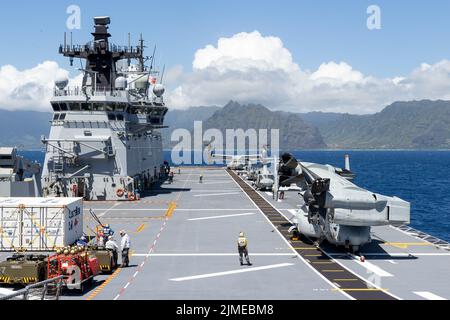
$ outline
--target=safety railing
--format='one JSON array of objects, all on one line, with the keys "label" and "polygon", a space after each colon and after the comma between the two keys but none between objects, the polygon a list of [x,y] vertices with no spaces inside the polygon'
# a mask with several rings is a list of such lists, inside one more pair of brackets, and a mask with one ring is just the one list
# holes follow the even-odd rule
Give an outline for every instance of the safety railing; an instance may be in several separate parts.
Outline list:
[{"label": "safety railing", "polygon": [[94,90],[92,87],[83,88],[78,86],[73,87],[67,87],[61,90],[62,89],[55,88],[53,93],[55,97],[68,97],[72,96],[77,97],[83,96],[84,98],[87,95],[91,97],[95,96],[102,97],[100,96],[111,97],[124,97],[122,98],[128,97],[128,93],[123,90],[113,90],[106,88],[98,88]]},{"label": "safety railing", "polygon": [[450,243],[446,241],[436,237],[430,235],[426,233],[413,228],[407,225],[400,225],[395,227],[411,235],[426,241],[442,249],[450,251]]},{"label": "safety railing", "polygon": [[45,280],[44,281],[29,285],[23,289],[17,291],[5,296],[0,296],[0,300],[45,300],[46,297],[50,295],[49,290],[51,287],[52,291],[51,297],[52,296],[54,300],[58,300],[61,292],[62,283],[64,276],[60,276]]}]

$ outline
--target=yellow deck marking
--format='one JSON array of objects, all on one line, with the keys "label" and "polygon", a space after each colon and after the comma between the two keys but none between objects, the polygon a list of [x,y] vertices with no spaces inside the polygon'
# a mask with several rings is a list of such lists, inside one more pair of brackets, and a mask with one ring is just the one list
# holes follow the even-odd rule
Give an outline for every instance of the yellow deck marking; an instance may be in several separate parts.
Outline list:
[{"label": "yellow deck marking", "polygon": [[313,264],[334,264],[334,262],[330,261],[319,261],[315,262],[310,262]]},{"label": "yellow deck marking", "polygon": [[86,300],[91,300],[97,296],[109,282],[115,278],[120,273],[121,269],[122,268],[118,268],[115,272],[110,275],[100,286],[96,288],[92,294],[88,296]]},{"label": "yellow deck marking", "polygon": [[305,255],[305,257],[319,257],[323,255],[321,254],[309,254]]},{"label": "yellow deck marking", "polygon": [[407,249],[410,246],[432,246],[432,244],[431,243],[421,242],[385,242],[384,245],[388,245],[403,249]]},{"label": "yellow deck marking", "polygon": [[169,206],[166,212],[165,217],[168,218],[172,217],[175,210],[177,206],[176,202],[171,202],[169,205]]},{"label": "yellow deck marking", "polygon": [[136,233],[140,233],[145,227],[145,223],[143,223],[137,228]]},{"label": "yellow deck marking", "polygon": [[346,279],[333,279],[333,281],[341,282],[346,281],[358,281],[358,279],[354,278],[350,278]]}]

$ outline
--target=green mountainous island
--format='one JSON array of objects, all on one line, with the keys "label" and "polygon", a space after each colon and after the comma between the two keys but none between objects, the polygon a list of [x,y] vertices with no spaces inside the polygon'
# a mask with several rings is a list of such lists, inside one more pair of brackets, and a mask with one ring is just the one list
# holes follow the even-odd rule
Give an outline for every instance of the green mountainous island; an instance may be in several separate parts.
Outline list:
[{"label": "green mountainous island", "polygon": [[[233,101],[222,107],[214,106],[193,107],[183,110],[169,110],[165,124],[170,127],[163,130],[165,148],[171,148],[170,136],[174,129],[183,128],[192,131],[194,121],[203,121],[203,129],[216,128],[222,131],[226,129],[280,129],[280,147],[284,150],[319,149],[450,149],[450,101],[437,101],[424,100],[420,101],[396,102],[388,106],[378,113],[366,115],[315,112],[305,113],[296,113],[272,111],[262,105],[252,104],[243,105]],[[29,111],[10,111],[0,110],[0,146],[17,146],[23,149],[43,149],[40,140],[42,135],[48,136],[52,113]]]}]

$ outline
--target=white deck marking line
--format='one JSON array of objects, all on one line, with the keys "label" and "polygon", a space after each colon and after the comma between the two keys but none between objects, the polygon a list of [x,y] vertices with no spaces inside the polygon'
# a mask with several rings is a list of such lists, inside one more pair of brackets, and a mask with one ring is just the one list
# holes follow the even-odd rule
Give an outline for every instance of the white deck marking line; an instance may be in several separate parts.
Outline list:
[{"label": "white deck marking line", "polygon": [[228,181],[218,182],[214,181],[216,182],[204,182],[201,184],[205,185],[220,184],[227,183],[231,183],[234,181]]},{"label": "white deck marking line", "polygon": [[[102,213],[97,215],[98,217],[102,217],[107,213],[117,206],[121,204],[119,203],[121,202],[117,203],[113,205]],[[97,210],[99,210],[98,208]]]},{"label": "white deck marking line", "polygon": [[[124,286],[114,298],[113,300],[118,300],[123,293],[124,293],[126,289],[132,282],[142,270],[149,258],[149,257],[150,256],[146,256],[144,260],[137,269],[135,273],[131,279],[127,282],[126,286]],[[161,234],[165,228],[169,219],[170,218],[166,216],[164,222],[161,227],[157,236],[153,243],[148,252],[149,255],[153,252],[157,242]],[[180,201],[178,200],[180,199],[182,194],[181,195],[181,190],[176,198],[176,201]],[[181,188],[185,189],[186,185],[186,181]],[[191,176],[191,173],[188,178],[188,180]]]},{"label": "white deck marking line", "polygon": [[332,255],[327,252],[323,250],[321,251],[336,263],[340,265],[340,266],[348,271],[360,279],[368,284],[369,284],[374,288],[378,289],[391,296],[398,300],[403,300],[403,299],[393,294],[392,293],[382,289],[380,286],[370,281],[364,277],[360,275],[356,272],[347,267],[342,263],[339,261],[335,259],[332,259]]},{"label": "white deck marking line", "polygon": [[[153,253],[149,254],[133,254],[133,256],[142,256],[163,257],[226,257],[230,256],[234,257],[240,255],[237,253]],[[294,256],[294,254],[292,253],[251,253],[250,256]]]},{"label": "white deck marking line", "polygon": [[243,213],[241,214],[224,215],[218,216],[212,216],[208,217],[196,218],[188,219],[188,221],[208,220],[211,219],[227,218],[232,217],[245,216],[254,215],[257,213]]},{"label": "white deck marking line", "polygon": [[[239,192],[240,190],[236,188],[232,188],[234,189],[225,189],[219,190],[221,189],[215,190],[213,191],[218,192]],[[200,189],[198,190],[191,190],[192,193],[201,193],[206,192],[204,193],[209,193],[212,191],[209,189]]]},{"label": "white deck marking line", "polygon": [[381,277],[393,277],[393,275],[389,273],[377,266],[371,263],[366,260],[365,262],[361,262],[356,256],[352,255],[350,255],[353,261],[369,271]]},{"label": "white deck marking line", "polygon": [[238,191],[236,192],[220,193],[204,194],[193,195],[193,197],[203,197],[216,196],[233,195],[240,194],[242,193]]},{"label": "white deck marking line", "polygon": [[[324,250],[322,248],[321,251],[333,261],[338,264],[343,268],[360,279],[373,287],[381,290],[385,293],[399,300],[404,300],[399,297],[391,293],[381,289],[380,287],[372,282],[361,276],[359,274],[352,270],[347,267],[339,261],[335,259],[332,258],[332,254],[330,254]],[[294,250],[301,259],[306,263],[305,259],[302,256],[296,252],[279,231],[276,227],[276,230],[282,237],[292,250]],[[315,269],[311,266],[312,265],[308,263],[306,264],[330,284],[334,283],[327,279]],[[343,294],[347,296],[352,300],[357,300],[345,292],[335,287],[339,291]],[[274,207],[280,214],[288,220],[289,220],[283,213],[275,207]],[[273,225],[268,218],[264,215],[262,211],[261,212],[272,225]],[[248,198],[254,203],[251,199],[250,197]],[[265,199],[269,204],[270,202]]]},{"label": "white deck marking line", "polygon": [[[289,248],[302,262],[322,279],[332,287],[335,289],[339,289],[340,288],[336,286],[328,279],[317,270],[300,255],[286,239],[281,233],[273,224],[269,219],[256,204],[250,197],[242,188],[233,178],[230,173],[226,172],[228,173],[230,177],[248,198],[253,205],[258,209],[261,214],[268,222],[279,235],[283,241],[287,244]],[[339,292],[346,297],[351,300],[357,300],[344,291],[340,290],[337,291]]]},{"label": "white deck marking line", "polygon": [[447,299],[432,293],[427,291],[420,291],[418,292],[412,292],[415,294],[424,298],[428,300],[447,300]]},{"label": "white deck marking line", "polygon": [[[392,258],[399,257],[404,257],[425,256],[450,256],[450,253],[390,253],[362,253],[360,254],[367,257],[372,256],[377,256],[394,257]],[[331,253],[328,255],[333,256],[337,256],[337,257],[345,255],[346,254],[340,253]]]},{"label": "white deck marking line", "polygon": [[[212,208],[208,209],[204,208],[198,208],[184,209],[180,208],[179,210],[177,207],[176,211],[243,211],[247,211],[255,209],[252,207],[250,208],[238,208],[234,209],[218,208]],[[123,212],[130,211],[167,211],[167,208],[147,208],[149,209],[143,208],[127,208],[123,209],[110,209],[108,210],[110,211],[125,211]],[[107,210],[109,209],[96,209],[94,210]],[[88,211],[90,209],[84,209],[84,211]]]},{"label": "white deck marking line", "polygon": [[254,267],[242,269],[220,272],[205,274],[192,276],[184,277],[169,279],[170,281],[174,281],[176,282],[193,280],[207,278],[223,276],[234,274],[251,272],[265,270],[285,267],[295,265],[292,263],[284,263],[280,264],[277,264],[258,267]]},{"label": "white deck marking line", "polygon": [[[337,260],[332,258],[332,256],[322,249],[320,249],[325,255],[333,261],[338,264],[343,268],[363,281],[369,284],[373,287],[379,289],[388,295],[398,300],[404,300],[399,297],[395,295],[380,288],[379,286],[363,277],[354,271],[350,269],[343,264]],[[304,258],[293,249],[291,245],[283,236],[279,230],[276,227],[275,229],[290,247],[295,251],[302,261],[306,262]],[[318,271],[311,266],[311,264],[307,263],[308,268],[309,267],[318,274],[326,281],[331,284],[333,283],[326,278]],[[345,292],[335,287],[339,291],[353,300],[357,300]],[[273,206],[283,217],[289,220],[284,214],[284,213],[279,210]],[[263,215],[269,222],[273,226],[272,222],[268,219],[266,215],[260,210]],[[263,198],[267,203],[272,204],[268,200],[263,197]],[[247,195],[251,202],[256,205],[251,198]],[[244,182],[248,184],[245,180]],[[244,190],[241,191],[245,192]]]},{"label": "white deck marking line", "polygon": [[176,181],[183,182],[194,182],[199,184],[199,185],[203,184],[220,183],[226,183],[231,181],[229,180],[216,180],[213,182],[207,182],[199,183],[199,180],[178,180]]}]

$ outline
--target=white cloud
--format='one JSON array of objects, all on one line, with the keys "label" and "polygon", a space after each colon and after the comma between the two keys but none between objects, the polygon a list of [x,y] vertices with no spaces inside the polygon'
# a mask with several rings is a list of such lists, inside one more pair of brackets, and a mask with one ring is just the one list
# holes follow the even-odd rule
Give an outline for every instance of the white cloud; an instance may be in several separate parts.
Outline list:
[{"label": "white cloud", "polygon": [[344,62],[341,62],[338,64],[334,62],[330,62],[321,64],[317,71],[311,74],[310,79],[314,81],[318,84],[323,83],[335,84],[338,85],[349,82],[360,83],[364,80],[364,76],[361,72],[353,70],[351,66]]},{"label": "white cloud", "polygon": [[[355,69],[347,62],[325,62],[313,71],[303,70],[293,59],[292,55],[279,38],[271,36],[264,36],[256,31],[249,33],[243,32],[228,38],[219,38],[217,45],[207,45],[195,53],[192,71],[187,72],[179,65],[170,68],[166,73],[164,82],[168,87],[166,94],[166,102],[169,108],[183,108],[191,106],[222,105],[231,100],[247,103],[260,103],[274,109],[299,112],[318,111],[347,112],[360,114],[378,112],[391,102],[418,99],[450,99],[450,61],[444,60],[434,64],[423,63],[406,75],[400,75],[390,78],[379,78],[364,74],[360,71]],[[0,109],[17,110],[32,110],[47,111],[51,109],[49,104],[55,79],[62,76],[68,77],[68,71],[60,68],[56,62],[46,61],[33,68],[26,70],[19,70],[9,65],[0,67]],[[80,84],[81,76],[71,79],[71,85]]]},{"label": "white cloud", "polygon": [[282,41],[276,37],[264,37],[257,31],[249,33],[243,32],[235,35],[230,38],[220,38],[216,47],[209,45],[204,48],[197,51],[193,63],[194,70],[203,70],[209,68],[214,68],[221,72],[234,71],[249,71],[255,69],[266,71],[281,70],[290,72],[299,69],[298,65],[294,63],[291,54],[283,45]]},{"label": "white cloud", "polygon": [[321,64],[316,71],[304,71],[293,59],[291,54],[278,37],[264,36],[256,31],[249,33],[243,32],[228,38],[219,38],[217,45],[208,45],[195,53],[192,72],[177,75],[177,81],[169,84],[174,88],[165,95],[169,108],[181,108],[198,105],[221,105],[232,99],[242,102],[253,102],[265,104],[266,106],[282,110],[303,112],[320,110],[327,111],[357,113],[371,113],[379,111],[392,102],[400,100],[425,99],[450,99],[450,61],[445,60],[432,65],[424,63],[407,75],[400,75],[396,77],[383,79],[365,75],[345,62],[329,62]]},{"label": "white cloud", "polygon": [[[63,77],[68,77],[69,72],[59,67],[57,63],[52,61],[46,61],[32,68],[24,70],[19,70],[10,65],[5,65],[0,67],[0,109],[13,110],[25,110],[50,111],[51,107],[49,101],[51,98],[55,79]],[[81,81],[79,77],[70,80],[72,83]]]}]

